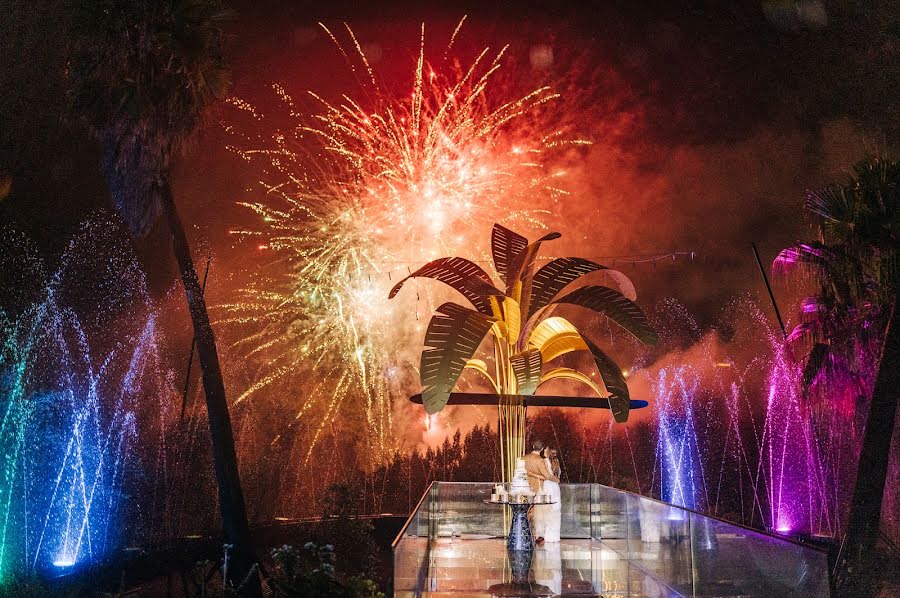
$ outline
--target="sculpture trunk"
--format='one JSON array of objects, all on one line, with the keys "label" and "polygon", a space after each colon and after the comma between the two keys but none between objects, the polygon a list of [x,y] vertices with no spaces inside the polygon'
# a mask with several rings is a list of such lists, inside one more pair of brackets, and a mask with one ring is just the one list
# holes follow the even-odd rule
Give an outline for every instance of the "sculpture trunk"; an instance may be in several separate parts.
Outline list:
[{"label": "sculpture trunk", "polygon": [[879,537],[881,512],[900,386],[900,322],[898,318],[898,302],[895,298],[886,332],[879,368],[874,387],[861,450],[843,552],[844,556],[838,570],[838,588],[842,596],[868,595],[867,591],[874,574],[869,566]]},{"label": "sculpture trunk", "polygon": [[[240,480],[234,440],[221,369],[214,336],[200,283],[195,269],[186,235],[171,192],[171,188],[167,182],[161,191],[162,208],[172,236],[173,248],[183,283],[192,323],[201,370],[211,436],[224,540],[232,546],[228,563],[228,579],[235,587],[247,578],[257,560],[251,537]],[[243,589],[242,595],[260,595],[259,575],[254,574]]]},{"label": "sculpture trunk", "polygon": [[498,398],[498,433],[500,445],[501,478],[502,482],[507,483],[511,482],[515,466],[515,459],[524,455],[525,426],[526,420],[525,406],[518,394],[515,376],[511,369],[509,358],[512,349],[504,340],[494,339],[494,350],[496,373],[496,378],[500,394]]}]

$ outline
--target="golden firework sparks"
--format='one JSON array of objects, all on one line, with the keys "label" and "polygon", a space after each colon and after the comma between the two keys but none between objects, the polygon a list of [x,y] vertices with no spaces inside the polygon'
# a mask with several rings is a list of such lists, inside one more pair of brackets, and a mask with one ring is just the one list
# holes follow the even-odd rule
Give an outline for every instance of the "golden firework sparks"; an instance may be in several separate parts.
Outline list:
[{"label": "golden firework sparks", "polygon": [[[270,276],[240,291],[239,299],[224,306],[221,322],[247,331],[236,345],[263,365],[257,380],[236,399],[241,402],[277,383],[291,379],[303,384],[303,396],[298,399],[297,420],[315,417],[308,455],[326,426],[361,400],[372,443],[383,454],[393,447],[392,397],[403,397],[411,363],[402,364],[405,337],[410,336],[409,303],[388,304],[391,275],[421,264],[421,257],[453,253],[478,260],[488,256],[473,253],[477,236],[495,222],[543,227],[540,219],[564,192],[556,182],[564,173],[547,167],[544,157],[552,148],[589,142],[568,138],[563,130],[549,130],[535,137],[533,118],[540,106],[560,98],[550,87],[540,87],[511,101],[496,102],[489,84],[501,65],[506,47],[493,54],[485,48],[468,68],[460,69],[446,55],[441,65],[433,66],[426,61],[423,24],[411,93],[398,99],[381,85],[352,29],[344,25],[354,50],[348,53],[336,35],[321,25],[354,70],[361,65],[367,77],[361,87],[368,104],[345,95],[331,103],[315,92],[306,92],[318,110],[305,115],[281,85],[272,86],[296,122],[288,132],[280,131],[261,144],[247,139],[231,148],[248,162],[261,161],[263,198],[243,204],[259,216],[255,224],[232,233],[250,238],[273,256]],[[251,104],[236,98],[229,102],[261,123],[264,119]],[[458,39],[461,20],[446,49]]]}]

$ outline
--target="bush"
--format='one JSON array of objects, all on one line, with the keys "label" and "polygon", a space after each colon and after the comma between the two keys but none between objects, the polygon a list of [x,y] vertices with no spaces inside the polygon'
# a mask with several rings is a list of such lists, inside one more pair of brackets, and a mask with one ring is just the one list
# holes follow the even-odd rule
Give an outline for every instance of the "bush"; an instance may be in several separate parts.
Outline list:
[{"label": "bush", "polygon": [[[292,546],[286,545],[272,550],[274,566],[268,579],[269,584],[276,596],[288,598],[298,597],[317,598],[384,598],[384,594],[379,591],[376,583],[370,579],[355,576],[350,578],[346,584],[340,583],[335,576],[335,555],[333,545],[327,544],[322,546],[309,542],[304,547],[303,554]],[[313,567],[310,571],[310,560]]]}]

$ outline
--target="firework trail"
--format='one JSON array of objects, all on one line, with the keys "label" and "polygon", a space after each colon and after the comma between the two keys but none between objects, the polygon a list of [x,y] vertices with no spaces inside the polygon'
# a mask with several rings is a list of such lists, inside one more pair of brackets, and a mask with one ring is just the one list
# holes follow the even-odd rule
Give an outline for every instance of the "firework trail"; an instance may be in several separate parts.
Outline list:
[{"label": "firework trail", "polygon": [[[360,79],[360,89],[367,105],[346,95],[335,104],[310,91],[307,99],[317,108],[308,116],[280,84],[272,86],[293,118],[293,127],[264,139],[246,137],[230,148],[248,162],[262,164],[263,200],[243,204],[259,216],[255,225],[231,232],[249,238],[273,258],[266,277],[241,290],[239,299],[224,306],[222,322],[246,330],[236,345],[264,364],[255,382],[236,399],[239,403],[270,387],[290,381],[301,381],[304,396],[297,402],[296,421],[314,421],[307,459],[323,431],[340,414],[343,419],[362,399],[371,447],[384,454],[392,449],[392,397],[402,397],[411,381],[412,359],[403,357],[404,338],[422,325],[410,317],[421,295],[411,288],[402,301],[389,306],[386,296],[396,277],[439,255],[454,254],[482,261],[488,256],[472,252],[494,222],[540,229],[544,218],[566,194],[558,182],[565,172],[546,166],[553,149],[586,143],[557,128],[535,136],[535,119],[542,107],[560,98],[550,87],[540,87],[510,101],[496,102],[491,83],[501,66],[506,47],[493,53],[486,47],[466,69],[447,57],[462,25],[460,21],[437,66],[426,61],[425,31],[422,27],[411,93],[396,98],[381,85],[353,31],[345,25],[349,51],[328,27],[320,24]],[[248,102],[232,98],[231,103],[260,123],[265,119]]]}]

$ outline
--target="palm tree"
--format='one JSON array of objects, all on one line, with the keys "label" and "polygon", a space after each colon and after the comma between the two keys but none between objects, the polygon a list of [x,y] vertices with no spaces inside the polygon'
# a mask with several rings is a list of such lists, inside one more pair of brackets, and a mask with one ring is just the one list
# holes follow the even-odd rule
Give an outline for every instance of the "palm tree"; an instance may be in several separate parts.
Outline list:
[{"label": "palm tree", "polygon": [[[135,236],[146,235],[161,216],[170,231],[192,321],[206,398],[225,541],[233,546],[228,570],[230,579],[240,581],[254,571],[255,558],[240,481],[229,410],[214,335],[184,228],[171,191],[170,167],[195,132],[205,108],[223,94],[229,82],[222,50],[222,22],[229,16],[218,0],[165,0],[158,2],[123,0],[83,0],[75,4],[73,55],[68,66],[69,90],[72,111],[102,145],[101,165],[115,206]],[[255,573],[250,586],[259,591]]]},{"label": "palm tree", "polygon": [[[506,291],[496,287],[488,274],[477,264],[460,257],[441,258],[427,264],[396,284],[388,296],[393,298],[408,279],[418,277],[433,278],[451,286],[469,300],[475,310],[453,303],[445,303],[438,308],[427,329],[420,370],[423,403],[429,415],[442,410],[464,369],[474,370],[486,379],[499,397],[499,416],[502,472],[506,481],[511,480],[516,458],[524,454],[525,410],[520,396],[534,395],[541,385],[555,379],[567,379],[580,382],[601,397],[607,397],[615,421],[627,422],[630,404],[627,385],[621,368],[568,320],[559,316],[545,316],[555,305],[577,305],[607,317],[645,344],[655,344],[659,338],[636,303],[633,283],[621,273],[583,258],[555,258],[535,272],[535,262],[542,243],[559,238],[560,233],[551,233],[532,243],[520,235],[495,223],[491,240],[493,263]],[[600,375],[600,385],[584,373],[569,367],[545,369],[544,365],[566,354],[581,351],[590,354]],[[560,292],[576,279],[593,272],[604,272],[618,285],[619,291],[604,286],[586,285],[559,297]],[[493,339],[493,372],[485,361],[473,358],[479,346],[488,333]]]},{"label": "palm tree", "polygon": [[873,354],[865,348],[881,346],[881,355],[872,391],[872,397],[863,439],[847,529],[836,579],[840,588],[855,594],[873,575],[866,568],[867,559],[873,554],[879,536],[880,518],[900,383],[900,324],[897,313],[898,286],[900,282],[900,163],[875,156],[856,165],[848,182],[808,193],[805,207],[817,220],[818,238],[815,242],[799,243],[781,252],[774,264],[777,269],[799,264],[812,271],[819,282],[817,294],[803,301],[803,319],[788,338],[794,342],[809,342],[811,347],[804,370],[804,383],[809,384],[821,371],[825,375],[837,364],[850,363],[857,373],[866,365],[857,362]]}]

